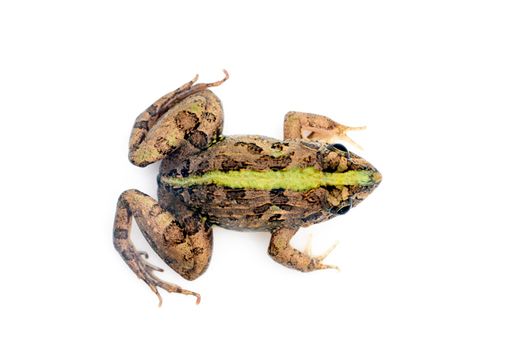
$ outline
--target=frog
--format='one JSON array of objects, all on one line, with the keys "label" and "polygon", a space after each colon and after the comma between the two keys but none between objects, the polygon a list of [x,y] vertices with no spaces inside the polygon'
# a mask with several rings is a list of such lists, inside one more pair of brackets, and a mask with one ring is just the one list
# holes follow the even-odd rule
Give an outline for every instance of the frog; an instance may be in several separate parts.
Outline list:
[{"label": "frog", "polygon": [[205,272],[211,261],[213,243],[213,226],[242,231],[271,232],[268,255],[279,264],[303,272],[308,272],[338,267],[323,262],[335,245],[319,256],[311,254],[311,239],[304,250],[297,249],[289,242],[300,228],[319,223],[347,213],[369,196],[382,180],[382,174],[366,160],[334,140],[343,140],[358,146],[346,133],[364,128],[345,126],[323,115],[301,112],[288,112],[284,119],[284,136],[282,140],[256,135],[223,135],[223,110],[221,100],[210,90],[225,82],[230,76],[224,69],[224,78],[211,83],[197,83],[198,75],[180,87],[158,99],[136,118],[129,141],[129,161],[141,168],[160,161],[157,199],[135,189],[126,190],[118,198],[113,230],[114,247],[128,266],[157,296],[160,307],[162,300],[159,289],[172,293],[195,296],[197,305],[201,299],[200,294],[159,278],[156,273],[164,270],[148,262],[148,252],[137,250],[129,236],[133,218],[154,252],[171,268],[186,280],[194,280]]}]

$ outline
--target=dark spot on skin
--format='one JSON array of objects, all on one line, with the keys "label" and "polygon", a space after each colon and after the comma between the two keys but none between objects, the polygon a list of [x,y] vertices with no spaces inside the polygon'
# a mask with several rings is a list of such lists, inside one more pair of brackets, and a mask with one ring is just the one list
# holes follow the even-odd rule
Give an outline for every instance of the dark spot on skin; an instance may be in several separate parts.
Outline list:
[{"label": "dark spot on skin", "polygon": [[280,170],[286,168],[291,162],[292,161],[290,156],[274,157],[273,157],[269,155],[265,155],[261,157],[260,157],[258,161],[258,165],[262,168],[268,168],[272,170]]},{"label": "dark spot on skin", "polygon": [[[183,195],[184,201],[187,207],[189,207],[194,208],[195,206],[200,207],[202,202],[203,198],[202,188],[197,186],[186,187],[184,194]],[[193,209],[193,213],[194,212],[198,211],[195,209]]]},{"label": "dark spot on skin", "polygon": [[218,190],[218,186],[211,184],[212,185],[207,185],[205,188],[205,196],[208,203],[212,203],[217,199],[216,192]]},{"label": "dark spot on skin", "polygon": [[128,250],[122,250],[120,253],[120,254],[124,260],[129,261],[135,259],[135,254],[132,252]]},{"label": "dark spot on skin", "polygon": [[287,211],[289,211],[293,210],[294,206],[285,204],[280,204],[278,205],[280,209]]},{"label": "dark spot on skin", "polygon": [[203,132],[199,130],[193,130],[185,136],[185,139],[189,141],[193,146],[199,149],[203,149],[207,147],[208,143],[208,139],[206,133]]},{"label": "dark spot on skin", "polygon": [[171,246],[175,245],[179,243],[179,240],[173,239],[177,236],[175,234],[179,233],[180,232],[180,228],[174,220],[172,220],[164,230],[164,232],[162,235],[164,243],[164,245],[168,247]]},{"label": "dark spot on skin", "polygon": [[284,204],[288,202],[289,200],[289,198],[285,195],[284,194],[284,189],[274,189],[270,191],[270,199],[273,204],[278,205]]},{"label": "dark spot on skin", "polygon": [[126,229],[116,229],[114,232],[114,238],[117,239],[127,239],[128,237],[128,230]]},{"label": "dark spot on skin", "polygon": [[316,164],[316,159],[311,155],[310,155],[306,157],[301,161],[306,167],[313,166]]},{"label": "dark spot on skin", "polygon": [[191,250],[191,252],[195,255],[199,255],[203,253],[204,251],[205,250],[201,247],[196,247]]},{"label": "dark spot on skin", "polygon": [[181,175],[184,177],[187,177],[189,174],[190,161],[191,160],[187,159],[182,163],[181,171]]},{"label": "dark spot on skin", "polygon": [[272,169],[277,168],[277,169],[281,169],[286,167],[290,164],[292,160],[290,156],[285,156],[287,157],[279,157],[278,160],[279,158],[278,164],[274,165],[276,166],[271,166]]},{"label": "dark spot on skin", "polygon": [[279,142],[274,142],[276,143],[272,143],[271,148],[271,149],[281,151],[283,150],[283,145]]},{"label": "dark spot on skin", "polygon": [[210,166],[209,165],[209,161],[206,159],[196,165],[194,174],[195,173],[196,175],[200,175],[202,174],[208,170]]},{"label": "dark spot on skin", "polygon": [[179,175],[179,172],[178,174],[177,169],[173,169],[171,170],[168,172],[167,172],[166,176],[170,177],[174,177]]},{"label": "dark spot on skin", "polygon": [[270,216],[268,220],[269,222],[273,222],[284,221],[282,220],[281,219],[281,214],[277,214]]},{"label": "dark spot on skin", "polygon": [[328,172],[336,172],[336,171],[339,166],[339,156],[333,153],[326,153],[322,154],[318,151],[319,164],[320,162],[323,171]]},{"label": "dark spot on skin", "polygon": [[203,114],[204,120],[205,118],[208,122],[212,123],[216,121],[217,117],[212,113],[208,112],[204,112]]},{"label": "dark spot on skin", "polygon": [[234,146],[240,146],[245,147],[248,152],[252,154],[260,154],[263,150],[263,149],[254,143],[248,143],[240,141],[234,144]]},{"label": "dark spot on skin", "polygon": [[321,212],[318,212],[311,214],[307,216],[302,219],[303,222],[310,222],[315,221],[320,218],[323,214]]},{"label": "dark spot on skin", "polygon": [[179,231],[180,229],[180,228],[175,220],[171,220],[170,225],[169,223],[165,230],[166,232],[170,232]]},{"label": "dark spot on skin", "polygon": [[142,129],[148,131],[149,129],[149,125],[148,121],[144,120],[140,121],[137,121],[134,125],[133,127],[137,129]]},{"label": "dark spot on skin", "polygon": [[157,107],[154,105],[152,105],[146,109],[146,111],[149,115],[153,117],[157,115],[157,111],[158,111]]},{"label": "dark spot on skin", "polygon": [[238,170],[242,168],[243,168],[243,163],[241,162],[236,161],[230,158],[226,158],[221,164],[221,170],[225,171]]},{"label": "dark spot on skin", "polygon": [[253,209],[253,212],[256,214],[261,214],[267,211],[272,205],[273,204],[267,203]]},{"label": "dark spot on skin", "polygon": [[186,111],[181,111],[176,115],[175,122],[177,127],[181,130],[185,132],[196,129],[198,127],[199,123],[199,119],[194,113]]},{"label": "dark spot on skin", "polygon": [[199,215],[196,213],[192,214],[194,215],[184,217],[182,221],[182,225],[185,236],[189,236],[194,235],[199,232],[200,228],[201,228]]},{"label": "dark spot on skin", "polygon": [[246,194],[245,190],[241,189],[230,189],[226,190],[226,195],[227,199],[232,200],[238,200],[244,198]]}]

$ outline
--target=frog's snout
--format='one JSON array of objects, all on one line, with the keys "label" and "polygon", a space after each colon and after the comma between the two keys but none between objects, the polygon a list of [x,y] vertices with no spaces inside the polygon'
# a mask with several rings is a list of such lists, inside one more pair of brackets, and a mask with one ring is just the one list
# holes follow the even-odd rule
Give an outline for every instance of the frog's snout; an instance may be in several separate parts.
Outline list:
[{"label": "frog's snout", "polygon": [[382,179],[382,175],[372,164],[365,160],[361,158],[357,158],[359,159],[354,160],[354,164],[355,164],[360,168],[368,173],[369,179],[369,184],[373,185],[374,189],[376,187],[381,183]]},{"label": "frog's snout", "polygon": [[382,179],[382,175],[378,170],[374,168],[372,173],[371,178],[375,185],[379,185],[381,183]]}]

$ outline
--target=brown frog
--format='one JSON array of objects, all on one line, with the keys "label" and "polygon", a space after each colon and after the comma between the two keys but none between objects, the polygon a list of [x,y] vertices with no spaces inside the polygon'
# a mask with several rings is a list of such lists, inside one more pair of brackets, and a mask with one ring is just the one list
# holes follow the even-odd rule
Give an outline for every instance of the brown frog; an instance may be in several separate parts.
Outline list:
[{"label": "brown frog", "polygon": [[319,256],[311,256],[309,245],[303,253],[291,246],[290,241],[299,228],[324,221],[346,213],[367,197],[381,181],[381,175],[370,163],[346,149],[342,144],[328,144],[334,137],[353,142],[346,135],[347,131],[362,128],[344,126],[324,116],[298,112],[289,112],[284,119],[284,141],[261,136],[222,136],[223,112],[220,100],[208,88],[218,86],[229,78],[225,70],[225,77],[217,82],[195,84],[198,76],[174,91],[162,97],[137,117],[130,137],[129,158],[133,164],[141,167],[162,160],[158,177],[158,201],[134,188],[122,193],[118,201],[113,234],[114,246],[131,270],[149,286],[162,302],[158,287],[167,291],[195,296],[200,302],[200,295],[159,279],[153,272],[163,270],[147,262],[147,253],[136,250],[129,236],[132,216],[154,251],[173,269],[186,279],[194,280],[207,270],[212,251],[212,225],[238,230],[271,231],[268,254],[280,264],[304,272],[336,267],[322,262],[331,250]]}]

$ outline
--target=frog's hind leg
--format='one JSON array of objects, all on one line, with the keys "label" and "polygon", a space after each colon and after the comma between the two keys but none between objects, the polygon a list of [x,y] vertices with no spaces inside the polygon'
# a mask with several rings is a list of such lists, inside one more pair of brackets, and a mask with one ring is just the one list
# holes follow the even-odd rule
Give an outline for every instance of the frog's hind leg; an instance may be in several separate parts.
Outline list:
[{"label": "frog's hind leg", "polygon": [[172,268],[186,279],[193,280],[205,272],[210,261],[212,249],[212,229],[200,218],[190,217],[182,228],[171,213],[161,208],[155,200],[142,192],[135,190],[128,190],[122,193],[118,201],[114,225],[113,239],[115,248],[134,273],[147,284],[158,297],[160,306],[162,299],[158,291],[158,287],[170,292],[192,295],[200,302],[200,294],[187,290],[159,279],[153,272],[162,270],[146,262],[147,254],[143,252],[137,251],[130,238],[131,218],[134,217],[140,229],[149,243],[161,258]]},{"label": "frog's hind leg", "polygon": [[284,139],[302,139],[317,140],[327,142],[331,142],[335,139],[342,139],[347,141],[354,146],[358,148],[362,148],[357,143],[347,136],[347,131],[360,130],[365,129],[365,126],[353,127],[342,125],[325,116],[310,113],[296,112],[289,112],[285,115],[284,128]]},{"label": "frog's hind leg", "polygon": [[208,88],[218,86],[228,79],[228,73],[224,70],[225,76],[222,80],[211,83],[196,83],[198,76],[182,86],[160,98],[136,118],[129,141],[129,159],[135,165],[143,167],[162,159],[168,154],[184,144],[189,144],[189,150],[195,152],[208,146],[222,130],[223,120],[222,106],[219,100]]}]

